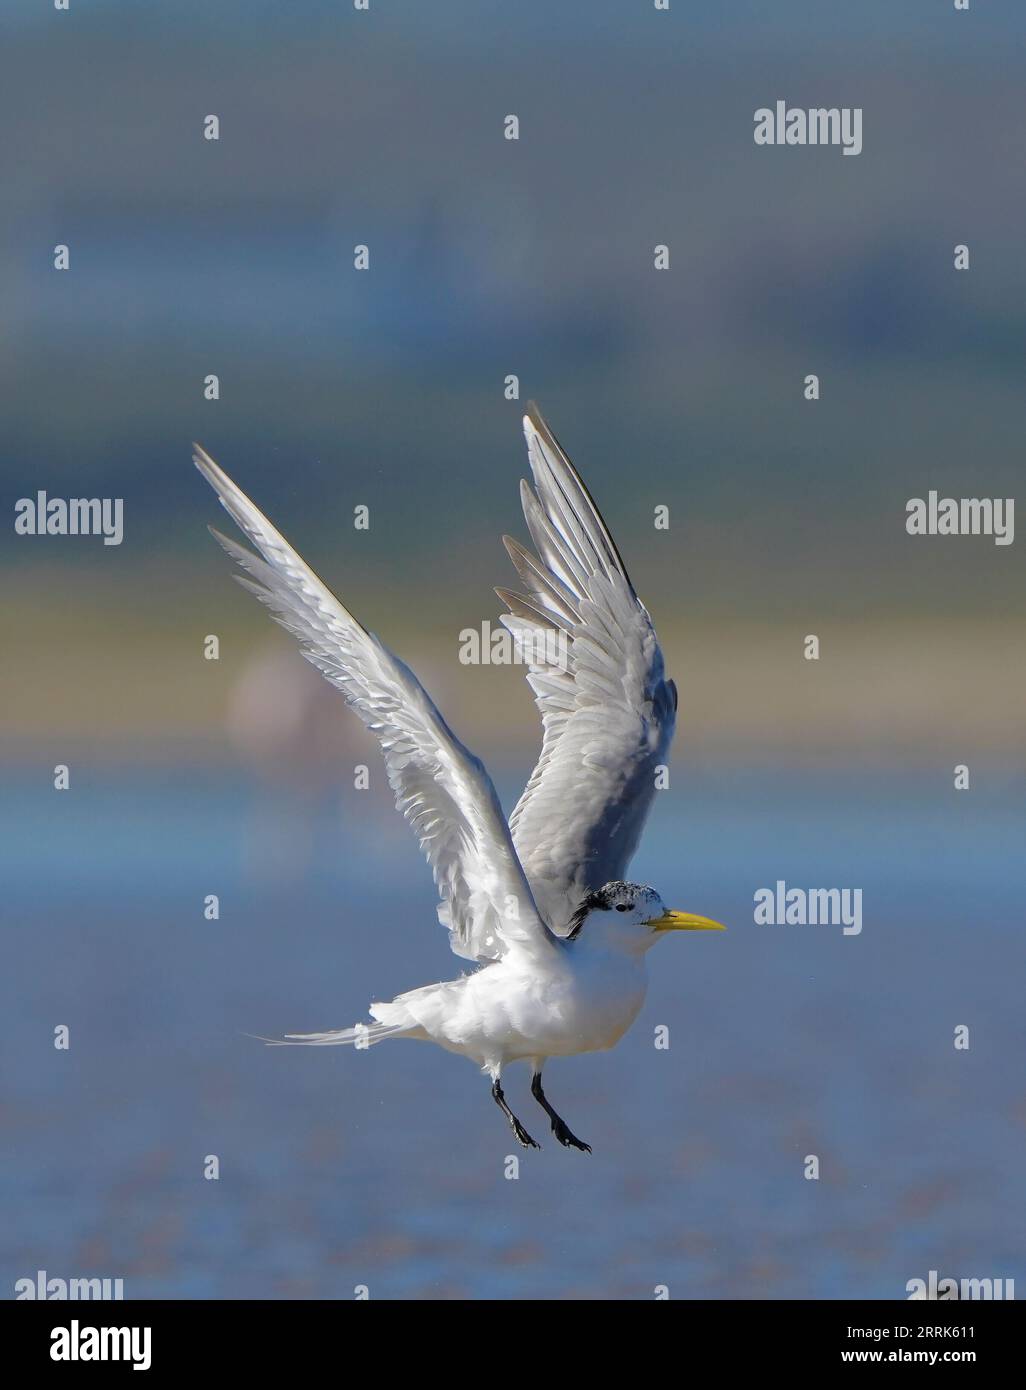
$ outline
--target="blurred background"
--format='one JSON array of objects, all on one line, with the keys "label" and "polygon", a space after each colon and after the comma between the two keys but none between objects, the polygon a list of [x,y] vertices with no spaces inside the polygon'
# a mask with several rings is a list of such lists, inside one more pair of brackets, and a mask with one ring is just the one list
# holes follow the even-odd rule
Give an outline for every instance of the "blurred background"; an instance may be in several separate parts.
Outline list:
[{"label": "blurred background", "polygon": [[[3,952],[0,1066],[4,1211],[0,1291],[25,1275],[124,1277],[128,1297],[409,1297],[709,1297],[903,1297],[907,1280],[928,1275],[1026,1278],[1023,838],[1025,619],[1023,542],[907,537],[909,497],[1016,496],[1025,420],[1026,278],[1021,104],[1026,11],[1009,1],[959,13],[942,0],[825,7],[813,0],[655,8],[644,0],[336,4],[181,0],[172,9],[73,0],[69,12],[3,3],[0,374],[3,385]],[[199,438],[369,626],[410,663],[513,806],[536,755],[541,731],[520,671],[458,663],[459,631],[498,617],[491,586],[512,581],[500,533],[525,537],[516,486],[527,465],[518,416],[534,396],[597,496],[657,626],[682,700],[673,771],[632,871],[674,903],[727,921],[729,934],[663,945],[643,1016],[615,1053],[552,1065],[548,1092],[594,1156],[545,1147],[503,1178],[510,1139],[480,1077],[461,1060],[423,1047],[267,1051],[245,1036],[351,1024],[373,999],[455,973],[430,881],[362,729],[231,575],[205,526],[223,521],[188,452]],[[752,112],[781,98],[793,106],[862,106],[864,150],[756,148]],[[54,497],[123,497],[125,542],[14,535],[13,503],[42,489]],[[754,926],[752,893],[775,883],[864,889],[864,929]],[[536,1110],[514,1071],[507,1094],[530,1127]],[[955,244],[970,245],[971,271],[953,270]],[[371,766],[370,790],[353,790],[355,763]],[[820,636],[821,661],[802,659],[807,633]],[[53,271],[56,244],[70,247],[71,271]],[[953,790],[954,765],[969,765],[970,791]],[[820,1156],[821,1180],[803,1180],[805,1155]],[[355,245],[370,247],[370,271],[353,271]]]}]

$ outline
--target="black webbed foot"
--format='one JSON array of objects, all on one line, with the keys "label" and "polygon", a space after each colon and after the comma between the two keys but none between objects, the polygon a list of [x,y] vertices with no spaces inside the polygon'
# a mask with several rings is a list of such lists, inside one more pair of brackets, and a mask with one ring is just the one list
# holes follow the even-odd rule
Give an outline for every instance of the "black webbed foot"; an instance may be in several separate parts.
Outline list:
[{"label": "black webbed foot", "polygon": [[521,1145],[526,1148],[532,1148],[540,1150],[540,1146],[527,1132],[517,1118],[513,1118],[511,1122],[511,1126],[514,1136]]},{"label": "black webbed foot", "polygon": [[572,1147],[588,1153],[592,1152],[591,1145],[577,1138],[570,1130],[564,1121],[557,1116],[552,1122],[552,1131],[557,1140],[565,1147]]},{"label": "black webbed foot", "polygon": [[519,1120],[509,1108],[497,1078],[492,1084],[492,1096],[506,1117],[517,1141],[522,1147],[540,1149],[540,1145],[530,1136]]},{"label": "black webbed foot", "polygon": [[565,1147],[573,1147],[583,1152],[592,1153],[591,1146],[577,1138],[558,1114],[551,1106],[542,1088],[540,1070],[533,1075],[531,1086],[532,1094],[549,1116],[551,1121],[552,1131],[559,1143]]}]

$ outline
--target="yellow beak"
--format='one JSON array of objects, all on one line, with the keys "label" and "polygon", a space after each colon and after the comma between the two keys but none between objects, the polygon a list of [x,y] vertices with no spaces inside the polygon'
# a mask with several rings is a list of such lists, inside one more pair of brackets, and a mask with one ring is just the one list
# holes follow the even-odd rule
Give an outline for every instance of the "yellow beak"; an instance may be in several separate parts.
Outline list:
[{"label": "yellow beak", "polygon": [[651,921],[647,924],[657,931],[690,930],[726,930],[724,925],[710,919],[690,913],[675,911],[667,911],[664,915]]}]

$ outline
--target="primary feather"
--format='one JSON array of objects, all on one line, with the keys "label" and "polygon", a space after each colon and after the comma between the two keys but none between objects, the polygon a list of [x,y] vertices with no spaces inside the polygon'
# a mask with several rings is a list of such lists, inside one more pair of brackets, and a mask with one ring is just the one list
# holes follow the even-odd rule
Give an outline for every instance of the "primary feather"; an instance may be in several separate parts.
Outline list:
[{"label": "primary feather", "polygon": [[[665,677],[662,653],[648,611],[638,598],[616,546],[582,480],[534,406],[523,421],[534,485],[520,485],[525,517],[538,557],[510,538],[503,539],[527,593],[496,590],[511,611],[501,619],[532,655],[540,653],[527,674],[543,719],[543,743],[539,760],[510,819],[514,845],[543,915],[561,933],[584,895],[623,876],[636,848],[655,793],[657,768],[666,760],[674,729],[677,700],[675,684]],[[563,646],[539,640],[546,628],[565,635]]]},{"label": "primary feather", "polygon": [[552,949],[554,939],[539,914],[487,770],[454,735],[413,673],[351,615],[261,512],[198,445],[193,459],[231,516],[261,553],[257,556],[215,531],[214,535],[251,578],[239,581],[262,601],[282,625],[299,639],[304,656],[336,686],[380,743],[397,806],[413,828],[432,869],[442,902],[440,910],[454,953],[475,961],[498,960],[513,944],[534,954]]}]

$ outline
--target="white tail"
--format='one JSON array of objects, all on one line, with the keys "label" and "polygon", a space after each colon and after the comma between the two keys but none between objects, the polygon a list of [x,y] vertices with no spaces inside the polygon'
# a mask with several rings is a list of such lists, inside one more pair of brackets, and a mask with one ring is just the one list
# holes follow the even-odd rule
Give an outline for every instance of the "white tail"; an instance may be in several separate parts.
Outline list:
[{"label": "white tail", "polygon": [[360,1047],[370,1046],[388,1037],[401,1035],[409,1031],[404,1025],[376,1023],[358,1024],[351,1028],[304,1034],[288,1034],[282,1039],[261,1039],[270,1045],[281,1046],[325,1046],[352,1045]]}]

